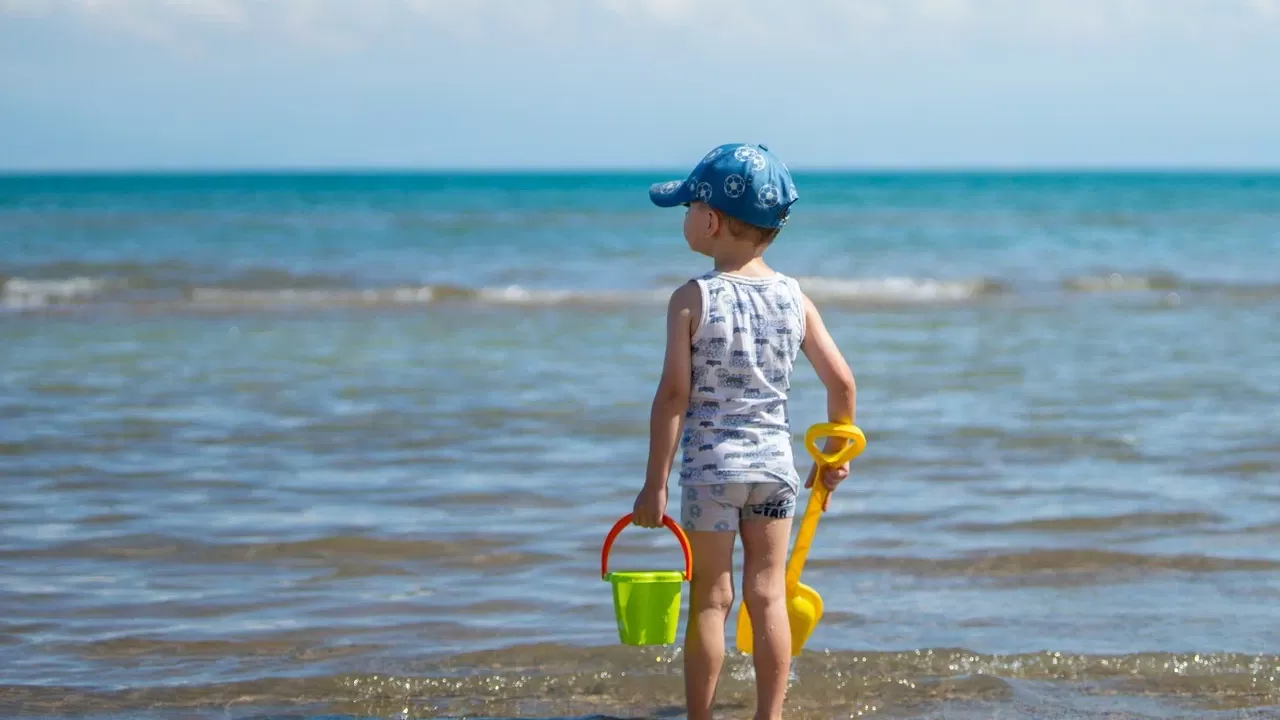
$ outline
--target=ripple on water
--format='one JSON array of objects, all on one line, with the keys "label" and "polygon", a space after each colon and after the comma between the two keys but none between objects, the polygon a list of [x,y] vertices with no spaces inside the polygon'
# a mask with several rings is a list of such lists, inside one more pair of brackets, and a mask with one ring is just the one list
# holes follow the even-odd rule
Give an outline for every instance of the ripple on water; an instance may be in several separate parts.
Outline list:
[{"label": "ripple on water", "polygon": [[1105,533],[1119,530],[1157,528],[1179,529],[1191,527],[1208,528],[1226,522],[1226,517],[1215,513],[1197,512],[1165,513],[1153,512],[1140,512],[1101,516],[1059,517],[997,523],[957,523],[950,527],[956,531],[972,533],[1028,532],[1033,533]]},{"label": "ripple on water", "polygon": [[960,557],[932,558],[901,556],[878,556],[863,555],[839,558],[811,558],[807,567],[838,570],[882,570],[924,576],[958,576],[994,578],[1014,576],[1051,577],[1083,583],[1094,582],[1099,578],[1117,575],[1139,575],[1157,572],[1203,573],[1246,571],[1270,572],[1280,570],[1280,562],[1260,559],[1239,559],[1200,555],[1157,555],[1088,549],[1048,549],[1009,553],[994,553]]},{"label": "ripple on water", "polygon": [[555,559],[554,555],[518,549],[528,545],[529,538],[516,536],[501,538],[492,535],[451,539],[394,539],[357,536],[338,536],[291,542],[208,543],[179,537],[149,534],[133,534],[88,541],[74,541],[39,549],[18,551],[0,551],[0,558],[29,559],[100,559],[155,560],[161,558],[172,564],[258,563],[283,564],[298,562],[310,565],[363,561],[408,561],[427,567],[499,568],[548,563]]}]

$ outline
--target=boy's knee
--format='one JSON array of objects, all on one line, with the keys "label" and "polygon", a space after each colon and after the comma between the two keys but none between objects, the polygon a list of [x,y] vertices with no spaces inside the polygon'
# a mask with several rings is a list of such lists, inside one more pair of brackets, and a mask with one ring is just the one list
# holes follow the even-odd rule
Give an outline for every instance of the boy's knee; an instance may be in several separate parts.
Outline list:
[{"label": "boy's knee", "polygon": [[762,573],[746,583],[744,589],[744,603],[750,608],[758,608],[763,609],[772,604],[785,602],[785,578]]},{"label": "boy's knee", "polygon": [[695,574],[690,587],[692,597],[701,610],[713,610],[727,614],[732,606],[734,599],[734,591],[732,583],[728,577],[722,577],[714,579],[701,579]]}]

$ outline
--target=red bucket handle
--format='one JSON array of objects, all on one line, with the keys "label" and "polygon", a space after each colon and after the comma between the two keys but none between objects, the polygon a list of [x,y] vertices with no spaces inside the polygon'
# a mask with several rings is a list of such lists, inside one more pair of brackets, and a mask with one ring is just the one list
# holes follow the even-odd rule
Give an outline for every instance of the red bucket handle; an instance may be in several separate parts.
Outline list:
[{"label": "red bucket handle", "polygon": [[[692,568],[692,552],[686,535],[680,526],[669,516],[663,515],[663,523],[671,532],[675,534],[682,548],[685,563],[684,578],[687,581],[691,580]],[[608,559],[611,548],[617,536],[632,522],[633,514],[629,513],[617,521],[606,537],[601,554],[601,573],[602,579],[607,576]]]}]

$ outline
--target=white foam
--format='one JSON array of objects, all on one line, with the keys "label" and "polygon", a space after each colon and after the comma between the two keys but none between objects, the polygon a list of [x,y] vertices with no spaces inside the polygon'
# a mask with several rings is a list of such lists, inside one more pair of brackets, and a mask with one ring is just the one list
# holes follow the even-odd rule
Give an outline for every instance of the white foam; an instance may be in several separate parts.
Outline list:
[{"label": "white foam", "polygon": [[[458,287],[424,285],[345,289],[196,287],[187,292],[188,301],[195,306],[276,309],[290,308],[363,307],[418,305],[454,301],[518,307],[542,307],[560,305],[608,307],[664,304],[673,287],[645,289],[565,289],[529,288],[517,285],[471,289]],[[855,279],[828,277],[799,277],[805,292],[816,299],[830,302],[903,303],[941,303],[965,301],[991,292],[998,286],[985,280],[942,281],[931,278],[898,277]],[[112,285],[108,279],[81,277],[33,280],[14,276],[0,287],[0,308],[11,310],[35,309],[52,305],[90,302]]]},{"label": "white foam", "polygon": [[1125,276],[1119,273],[1112,273],[1104,276],[1086,276],[1069,279],[1065,282],[1065,286],[1069,289],[1081,292],[1122,292],[1145,291],[1152,290],[1155,279],[1139,275]]},{"label": "white foam", "polygon": [[425,304],[435,300],[435,291],[430,286],[377,289],[347,290],[318,290],[296,289],[246,290],[211,287],[192,289],[191,300],[196,305],[222,305],[271,307],[376,305],[389,304]]},{"label": "white foam", "polygon": [[545,305],[570,304],[588,305],[592,304],[611,305],[628,305],[663,301],[669,291],[653,290],[635,290],[621,291],[529,289],[516,285],[499,288],[482,288],[476,292],[476,298],[481,302],[497,304],[530,306]]},{"label": "white foam", "polygon": [[79,276],[68,278],[34,280],[18,277],[9,278],[3,285],[0,295],[0,306],[11,309],[31,309],[45,307],[51,304],[61,304],[85,300],[101,292],[107,284],[104,279]]},{"label": "white foam", "polygon": [[958,280],[946,281],[929,278],[895,277],[858,279],[843,279],[820,277],[801,277],[797,279],[805,293],[816,299],[845,300],[892,303],[910,302],[917,303],[958,302],[969,300],[993,291],[993,284],[985,280]]},{"label": "white foam", "polygon": [[574,299],[576,293],[565,290],[530,290],[517,285],[512,285],[501,288],[482,288],[477,292],[477,296],[481,301],[498,304],[532,305],[551,304],[559,304]]}]

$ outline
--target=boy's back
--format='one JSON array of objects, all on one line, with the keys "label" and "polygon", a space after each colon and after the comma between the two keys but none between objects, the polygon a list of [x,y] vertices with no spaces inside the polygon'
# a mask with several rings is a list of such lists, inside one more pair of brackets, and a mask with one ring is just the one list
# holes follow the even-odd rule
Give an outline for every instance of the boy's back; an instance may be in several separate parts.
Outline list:
[{"label": "boy's back", "polygon": [[776,481],[796,487],[799,481],[794,466],[787,403],[791,373],[805,333],[803,296],[795,280],[782,274],[759,278],[712,271],[695,279],[701,294],[701,317],[697,319],[691,343],[691,385],[682,441],[683,451],[680,484],[687,487],[740,482]]}]

